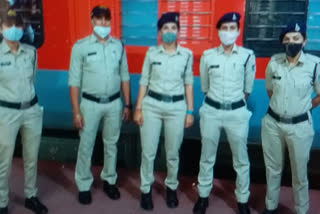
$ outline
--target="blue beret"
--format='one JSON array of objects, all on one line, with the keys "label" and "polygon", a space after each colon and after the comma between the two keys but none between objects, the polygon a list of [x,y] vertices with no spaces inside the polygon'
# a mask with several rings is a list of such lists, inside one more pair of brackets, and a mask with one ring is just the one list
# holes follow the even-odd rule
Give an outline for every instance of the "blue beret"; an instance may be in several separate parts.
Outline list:
[{"label": "blue beret", "polygon": [[231,12],[224,14],[218,21],[216,27],[218,29],[220,28],[223,23],[230,22],[234,22],[239,23],[239,21],[241,17],[241,15],[239,13],[235,12]]},{"label": "blue beret", "polygon": [[169,22],[173,22],[177,24],[178,28],[180,27],[179,22],[179,13],[175,12],[170,12],[162,14],[161,18],[159,19],[157,24],[158,30],[160,30],[164,24]]},{"label": "blue beret", "polygon": [[111,19],[111,14],[110,9],[105,6],[99,5],[97,6],[95,6],[92,10],[91,14],[91,18],[101,16],[103,16],[107,19]]},{"label": "blue beret", "polygon": [[306,32],[306,24],[301,22],[290,22],[286,27],[281,33],[279,38],[281,43],[286,33],[293,32],[300,32],[305,38]]}]

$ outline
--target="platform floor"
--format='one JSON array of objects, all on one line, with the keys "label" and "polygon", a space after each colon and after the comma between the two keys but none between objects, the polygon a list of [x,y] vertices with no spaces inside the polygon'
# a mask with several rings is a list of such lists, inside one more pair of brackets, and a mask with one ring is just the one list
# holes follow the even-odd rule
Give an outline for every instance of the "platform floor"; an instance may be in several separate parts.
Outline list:
[{"label": "platform floor", "polygon": [[[49,209],[49,214],[100,214],[104,213],[121,214],[136,214],[143,213],[166,214],[181,214],[192,213],[192,209],[194,204],[197,199],[196,176],[188,176],[180,177],[180,185],[178,195],[180,203],[178,208],[174,209],[167,208],[165,201],[165,189],[164,185],[165,173],[157,171],[155,175],[156,181],[153,187],[154,210],[150,212],[143,211],[139,205],[140,193],[139,189],[140,179],[138,170],[118,169],[119,177],[118,182],[121,194],[121,199],[117,201],[113,201],[106,197],[102,190],[102,182],[100,179],[100,172],[102,167],[98,166],[93,167],[93,173],[95,177],[95,181],[92,190],[93,201],[91,205],[85,206],[78,203],[77,198],[77,188],[74,181],[75,164],[63,164],[51,161],[39,161],[39,175],[38,182],[39,190],[38,194],[42,202],[46,204]],[[228,180],[220,180],[216,179],[214,182],[214,188],[210,196],[209,205],[206,213],[229,214],[237,213],[237,206],[234,194],[234,181]],[[21,158],[15,158],[13,162],[13,167],[10,179],[10,191],[9,214],[29,214],[33,213],[24,208],[23,181],[23,166]],[[257,214],[262,212],[264,208],[265,185],[261,184],[252,184],[251,189],[250,206],[252,214]],[[294,214],[292,188],[288,187],[281,187],[281,198],[279,208],[280,214]],[[320,190],[310,190],[310,210],[309,214],[316,214],[320,213]]]}]

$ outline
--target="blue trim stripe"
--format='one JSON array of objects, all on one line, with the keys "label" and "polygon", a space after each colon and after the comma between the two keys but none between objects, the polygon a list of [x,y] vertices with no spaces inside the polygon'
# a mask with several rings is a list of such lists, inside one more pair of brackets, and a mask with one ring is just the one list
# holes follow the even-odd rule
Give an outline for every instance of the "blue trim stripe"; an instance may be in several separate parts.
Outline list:
[{"label": "blue trim stripe", "polygon": [[[68,78],[68,72],[59,72],[51,70],[40,70],[38,73],[36,83],[36,88],[40,104],[45,108],[44,121],[44,128],[67,129],[73,129],[72,118],[72,111],[69,97]],[[249,143],[260,143],[261,121],[267,110],[269,101],[265,87],[265,80],[256,79],[253,91],[248,101],[248,107],[253,113],[250,122],[250,130],[248,139]],[[205,95],[201,92],[200,81],[200,77],[195,77],[194,87],[195,95],[195,108],[194,112],[195,120],[195,124],[190,128],[185,130],[185,137],[196,139],[200,139],[199,116],[199,109],[202,104]],[[320,107],[312,111],[315,131],[316,129],[315,139],[313,143],[313,148],[320,148]],[[140,74],[131,74],[131,81],[132,97],[134,104],[136,100],[139,88],[139,84]],[[124,124],[123,128],[123,132],[138,133],[138,127],[132,123],[130,124]],[[221,139],[225,139],[224,134]]]}]

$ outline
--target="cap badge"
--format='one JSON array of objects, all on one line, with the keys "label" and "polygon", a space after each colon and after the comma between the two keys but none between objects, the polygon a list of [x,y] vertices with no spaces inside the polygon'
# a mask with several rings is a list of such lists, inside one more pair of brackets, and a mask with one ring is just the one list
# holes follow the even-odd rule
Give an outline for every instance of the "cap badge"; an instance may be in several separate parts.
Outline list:
[{"label": "cap badge", "polygon": [[233,14],[232,20],[235,21],[237,20],[236,14]]},{"label": "cap badge", "polygon": [[295,27],[295,31],[299,32],[300,30],[300,26],[296,23]]},{"label": "cap badge", "polygon": [[16,11],[15,11],[11,9],[11,10],[8,11],[8,16],[16,16]]}]

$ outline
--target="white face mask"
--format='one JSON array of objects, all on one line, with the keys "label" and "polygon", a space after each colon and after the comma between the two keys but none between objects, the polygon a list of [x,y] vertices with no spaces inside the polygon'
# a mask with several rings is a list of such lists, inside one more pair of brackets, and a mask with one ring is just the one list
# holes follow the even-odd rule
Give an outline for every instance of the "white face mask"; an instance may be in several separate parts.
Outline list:
[{"label": "white face mask", "polygon": [[230,45],[234,44],[240,34],[240,32],[238,31],[219,31],[219,37],[221,42],[225,45]]},{"label": "white face mask", "polygon": [[111,31],[111,27],[97,26],[94,27],[94,32],[100,37],[103,39],[107,37],[110,33]]}]

